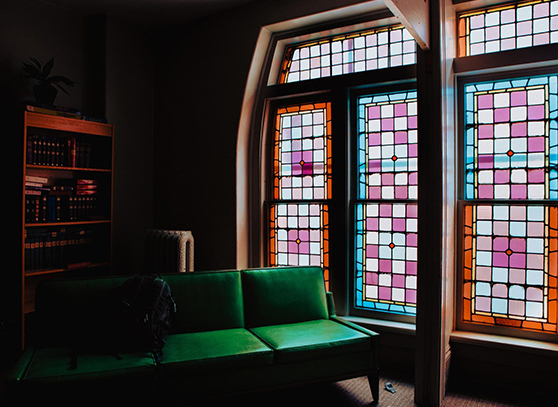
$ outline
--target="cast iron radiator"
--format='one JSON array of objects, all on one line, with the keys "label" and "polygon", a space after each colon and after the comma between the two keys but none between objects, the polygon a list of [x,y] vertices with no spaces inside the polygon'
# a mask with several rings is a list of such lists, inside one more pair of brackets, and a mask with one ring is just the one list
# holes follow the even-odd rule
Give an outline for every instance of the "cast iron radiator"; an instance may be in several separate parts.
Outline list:
[{"label": "cast iron radiator", "polygon": [[186,272],[192,272],[194,268],[194,239],[191,231],[153,229],[148,231],[146,242],[146,273],[156,272],[163,273]]}]

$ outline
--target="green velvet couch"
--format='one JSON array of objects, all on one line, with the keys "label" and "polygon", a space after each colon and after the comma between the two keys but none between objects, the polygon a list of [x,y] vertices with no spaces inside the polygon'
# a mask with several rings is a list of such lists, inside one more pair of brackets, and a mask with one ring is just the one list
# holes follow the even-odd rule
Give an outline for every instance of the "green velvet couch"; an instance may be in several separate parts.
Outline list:
[{"label": "green velvet couch", "polygon": [[92,405],[188,405],[188,401],[223,395],[271,389],[319,381],[335,381],[368,375],[373,401],[377,402],[379,397],[378,356],[380,335],[336,317],[331,293],[326,292],[321,267],[283,267],[271,268],[184,273],[162,275],[172,288],[177,306],[159,365],[150,353],[127,351],[124,345],[116,353],[111,345],[118,342],[120,331],[114,305],[119,298],[118,289],[127,277],[122,276],[93,279],[70,279],[42,282],[36,290],[36,316],[39,341],[32,347],[27,348],[5,382],[7,401],[13,405],[42,405],[53,401],[57,404],[80,405],[90,401]]}]

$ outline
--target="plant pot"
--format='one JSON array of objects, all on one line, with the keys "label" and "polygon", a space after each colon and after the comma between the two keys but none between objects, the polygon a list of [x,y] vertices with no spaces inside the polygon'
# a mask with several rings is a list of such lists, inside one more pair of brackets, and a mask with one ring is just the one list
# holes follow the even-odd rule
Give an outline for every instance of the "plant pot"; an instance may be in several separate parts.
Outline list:
[{"label": "plant pot", "polygon": [[53,85],[47,84],[39,84],[33,86],[34,93],[36,101],[41,104],[48,105],[53,105],[57,94],[57,89],[52,86]]}]

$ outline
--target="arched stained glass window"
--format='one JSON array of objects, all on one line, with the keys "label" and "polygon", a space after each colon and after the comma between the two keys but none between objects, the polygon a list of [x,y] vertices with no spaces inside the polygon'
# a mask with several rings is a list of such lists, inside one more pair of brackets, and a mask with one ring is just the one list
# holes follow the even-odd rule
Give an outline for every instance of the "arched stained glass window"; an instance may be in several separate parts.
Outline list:
[{"label": "arched stained glass window", "polygon": [[372,70],[412,64],[416,64],[416,43],[413,38],[403,26],[393,26],[362,32],[327,38],[306,43],[298,44],[288,47],[282,64],[279,83],[288,83]]},{"label": "arched stained glass window", "polygon": [[558,43],[558,0],[535,0],[532,1],[510,4],[463,13],[458,16],[459,56],[477,55],[554,43]]},{"label": "arched stained glass window", "polygon": [[[327,288],[339,298],[343,313],[368,317],[378,314],[381,318],[414,323],[416,314],[417,210],[417,92],[411,89],[416,79],[417,44],[401,24],[386,27],[385,14],[381,20],[334,28],[339,35],[325,28],[321,33],[303,34],[319,39],[305,42],[293,41],[286,45],[284,57],[275,60],[277,64],[270,71],[273,77],[265,91],[265,119],[266,176],[263,221],[265,259],[268,266],[322,266]],[[374,244],[369,241],[375,232],[379,240]],[[329,80],[310,80],[328,76]],[[374,222],[382,226],[373,231]],[[369,28],[355,31],[364,24]],[[289,40],[281,39],[281,46]]]}]

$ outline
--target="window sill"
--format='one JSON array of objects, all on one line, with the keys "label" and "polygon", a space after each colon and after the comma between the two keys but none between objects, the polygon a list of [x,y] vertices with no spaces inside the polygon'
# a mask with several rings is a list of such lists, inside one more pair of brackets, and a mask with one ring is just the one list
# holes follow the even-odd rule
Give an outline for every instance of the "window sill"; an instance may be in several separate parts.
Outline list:
[{"label": "window sill", "polygon": [[477,345],[492,348],[503,349],[528,353],[553,356],[554,357],[558,356],[558,343],[553,343],[526,339],[503,336],[491,335],[487,334],[461,331],[453,331],[450,336],[450,340],[456,343],[471,345]]},{"label": "window sill", "polygon": [[343,316],[339,318],[362,326],[369,329],[374,330],[378,330],[387,331],[409,335],[415,335],[416,329],[414,324],[385,320],[367,318],[350,316]]}]

